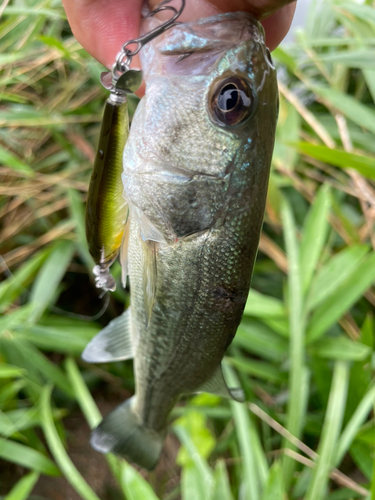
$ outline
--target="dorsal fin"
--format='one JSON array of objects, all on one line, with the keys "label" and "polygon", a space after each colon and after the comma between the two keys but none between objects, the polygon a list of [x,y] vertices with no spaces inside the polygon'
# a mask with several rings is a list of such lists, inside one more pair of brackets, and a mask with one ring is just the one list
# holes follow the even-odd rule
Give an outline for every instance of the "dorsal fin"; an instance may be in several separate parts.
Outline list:
[{"label": "dorsal fin", "polygon": [[131,335],[131,322],[130,307],[122,315],[113,320],[92,339],[86,347],[82,354],[82,359],[87,362],[92,363],[103,363],[130,359],[134,357]]},{"label": "dorsal fin", "polygon": [[230,398],[236,401],[241,402],[245,402],[245,396],[243,390],[240,388],[228,388],[224,379],[221,364],[215,372],[213,376],[198,388],[197,392],[206,392],[217,395],[223,397]]}]

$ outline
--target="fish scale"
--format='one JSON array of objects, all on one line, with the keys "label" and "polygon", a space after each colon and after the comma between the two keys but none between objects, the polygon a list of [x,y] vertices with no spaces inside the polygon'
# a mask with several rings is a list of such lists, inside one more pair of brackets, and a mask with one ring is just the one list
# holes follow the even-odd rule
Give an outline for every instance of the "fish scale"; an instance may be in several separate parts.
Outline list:
[{"label": "fish scale", "polygon": [[[114,359],[134,357],[135,395],[108,415],[92,434],[92,446],[102,452],[114,452],[151,470],[157,463],[167,429],[168,415],[180,396],[203,391],[243,400],[242,390],[227,388],[222,374],[221,361],[237,330],[247,298],[263,220],[278,108],[276,73],[263,39],[264,33],[260,24],[247,13],[230,13],[175,26],[160,40],[147,44],[141,58],[146,84],[146,92],[134,115],[129,137],[124,150],[123,194],[130,210],[130,237],[122,253],[128,265],[131,295],[131,308],[99,334],[97,345],[106,348],[105,361],[112,354]],[[85,357],[98,362],[101,357],[94,338],[87,349]],[[123,324],[123,347],[114,337]]]}]

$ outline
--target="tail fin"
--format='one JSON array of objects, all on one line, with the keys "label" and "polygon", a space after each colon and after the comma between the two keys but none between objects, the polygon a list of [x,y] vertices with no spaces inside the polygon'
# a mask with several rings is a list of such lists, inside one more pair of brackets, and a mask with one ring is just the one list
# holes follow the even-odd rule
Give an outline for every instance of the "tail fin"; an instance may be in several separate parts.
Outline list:
[{"label": "tail fin", "polygon": [[91,438],[91,444],[93,448],[102,453],[107,453],[111,452],[121,456],[151,471],[156,466],[161,452],[164,436],[157,432],[144,426],[132,409],[134,402],[134,396],[111,412],[92,433]]}]

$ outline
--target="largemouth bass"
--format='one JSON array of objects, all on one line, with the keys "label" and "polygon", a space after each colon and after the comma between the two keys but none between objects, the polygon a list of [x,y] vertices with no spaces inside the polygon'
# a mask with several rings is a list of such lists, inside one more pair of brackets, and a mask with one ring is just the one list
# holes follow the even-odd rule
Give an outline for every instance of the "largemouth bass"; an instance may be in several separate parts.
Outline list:
[{"label": "largemouth bass", "polygon": [[150,470],[158,462],[170,412],[181,395],[205,391],[243,400],[242,390],[227,388],[221,371],[221,361],[236,332],[247,298],[263,220],[278,106],[276,74],[269,52],[265,45],[263,28],[252,16],[243,12],[224,14],[177,26],[145,47],[141,55],[147,90],[135,113],[123,158],[124,170],[122,175],[125,199],[130,208],[128,244],[123,252],[123,263],[130,271],[131,306],[123,315],[110,323],[86,348],[83,358],[92,362],[134,358],[135,395],[107,416],[92,435],[92,446],[102,452],[114,452]]}]

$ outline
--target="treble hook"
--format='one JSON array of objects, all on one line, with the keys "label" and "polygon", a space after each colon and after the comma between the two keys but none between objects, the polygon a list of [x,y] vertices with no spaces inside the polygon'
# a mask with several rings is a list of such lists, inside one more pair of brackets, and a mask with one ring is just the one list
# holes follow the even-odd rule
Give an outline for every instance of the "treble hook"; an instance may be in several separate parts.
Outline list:
[{"label": "treble hook", "polygon": [[[169,29],[179,23],[175,22],[182,13],[185,7],[186,0],[181,0],[181,6],[179,10],[172,6],[167,5],[172,0],[163,0],[156,8],[143,18],[144,19],[150,18],[163,11],[169,11],[173,13],[172,17],[156,28],[138,38],[128,41],[122,46],[121,51],[117,54],[115,63],[112,68],[112,77],[115,82],[124,72],[128,71],[133,57],[140,52],[143,46],[150,42],[154,38],[162,34]],[[132,51],[127,48],[131,44],[136,44],[136,48]]]}]

